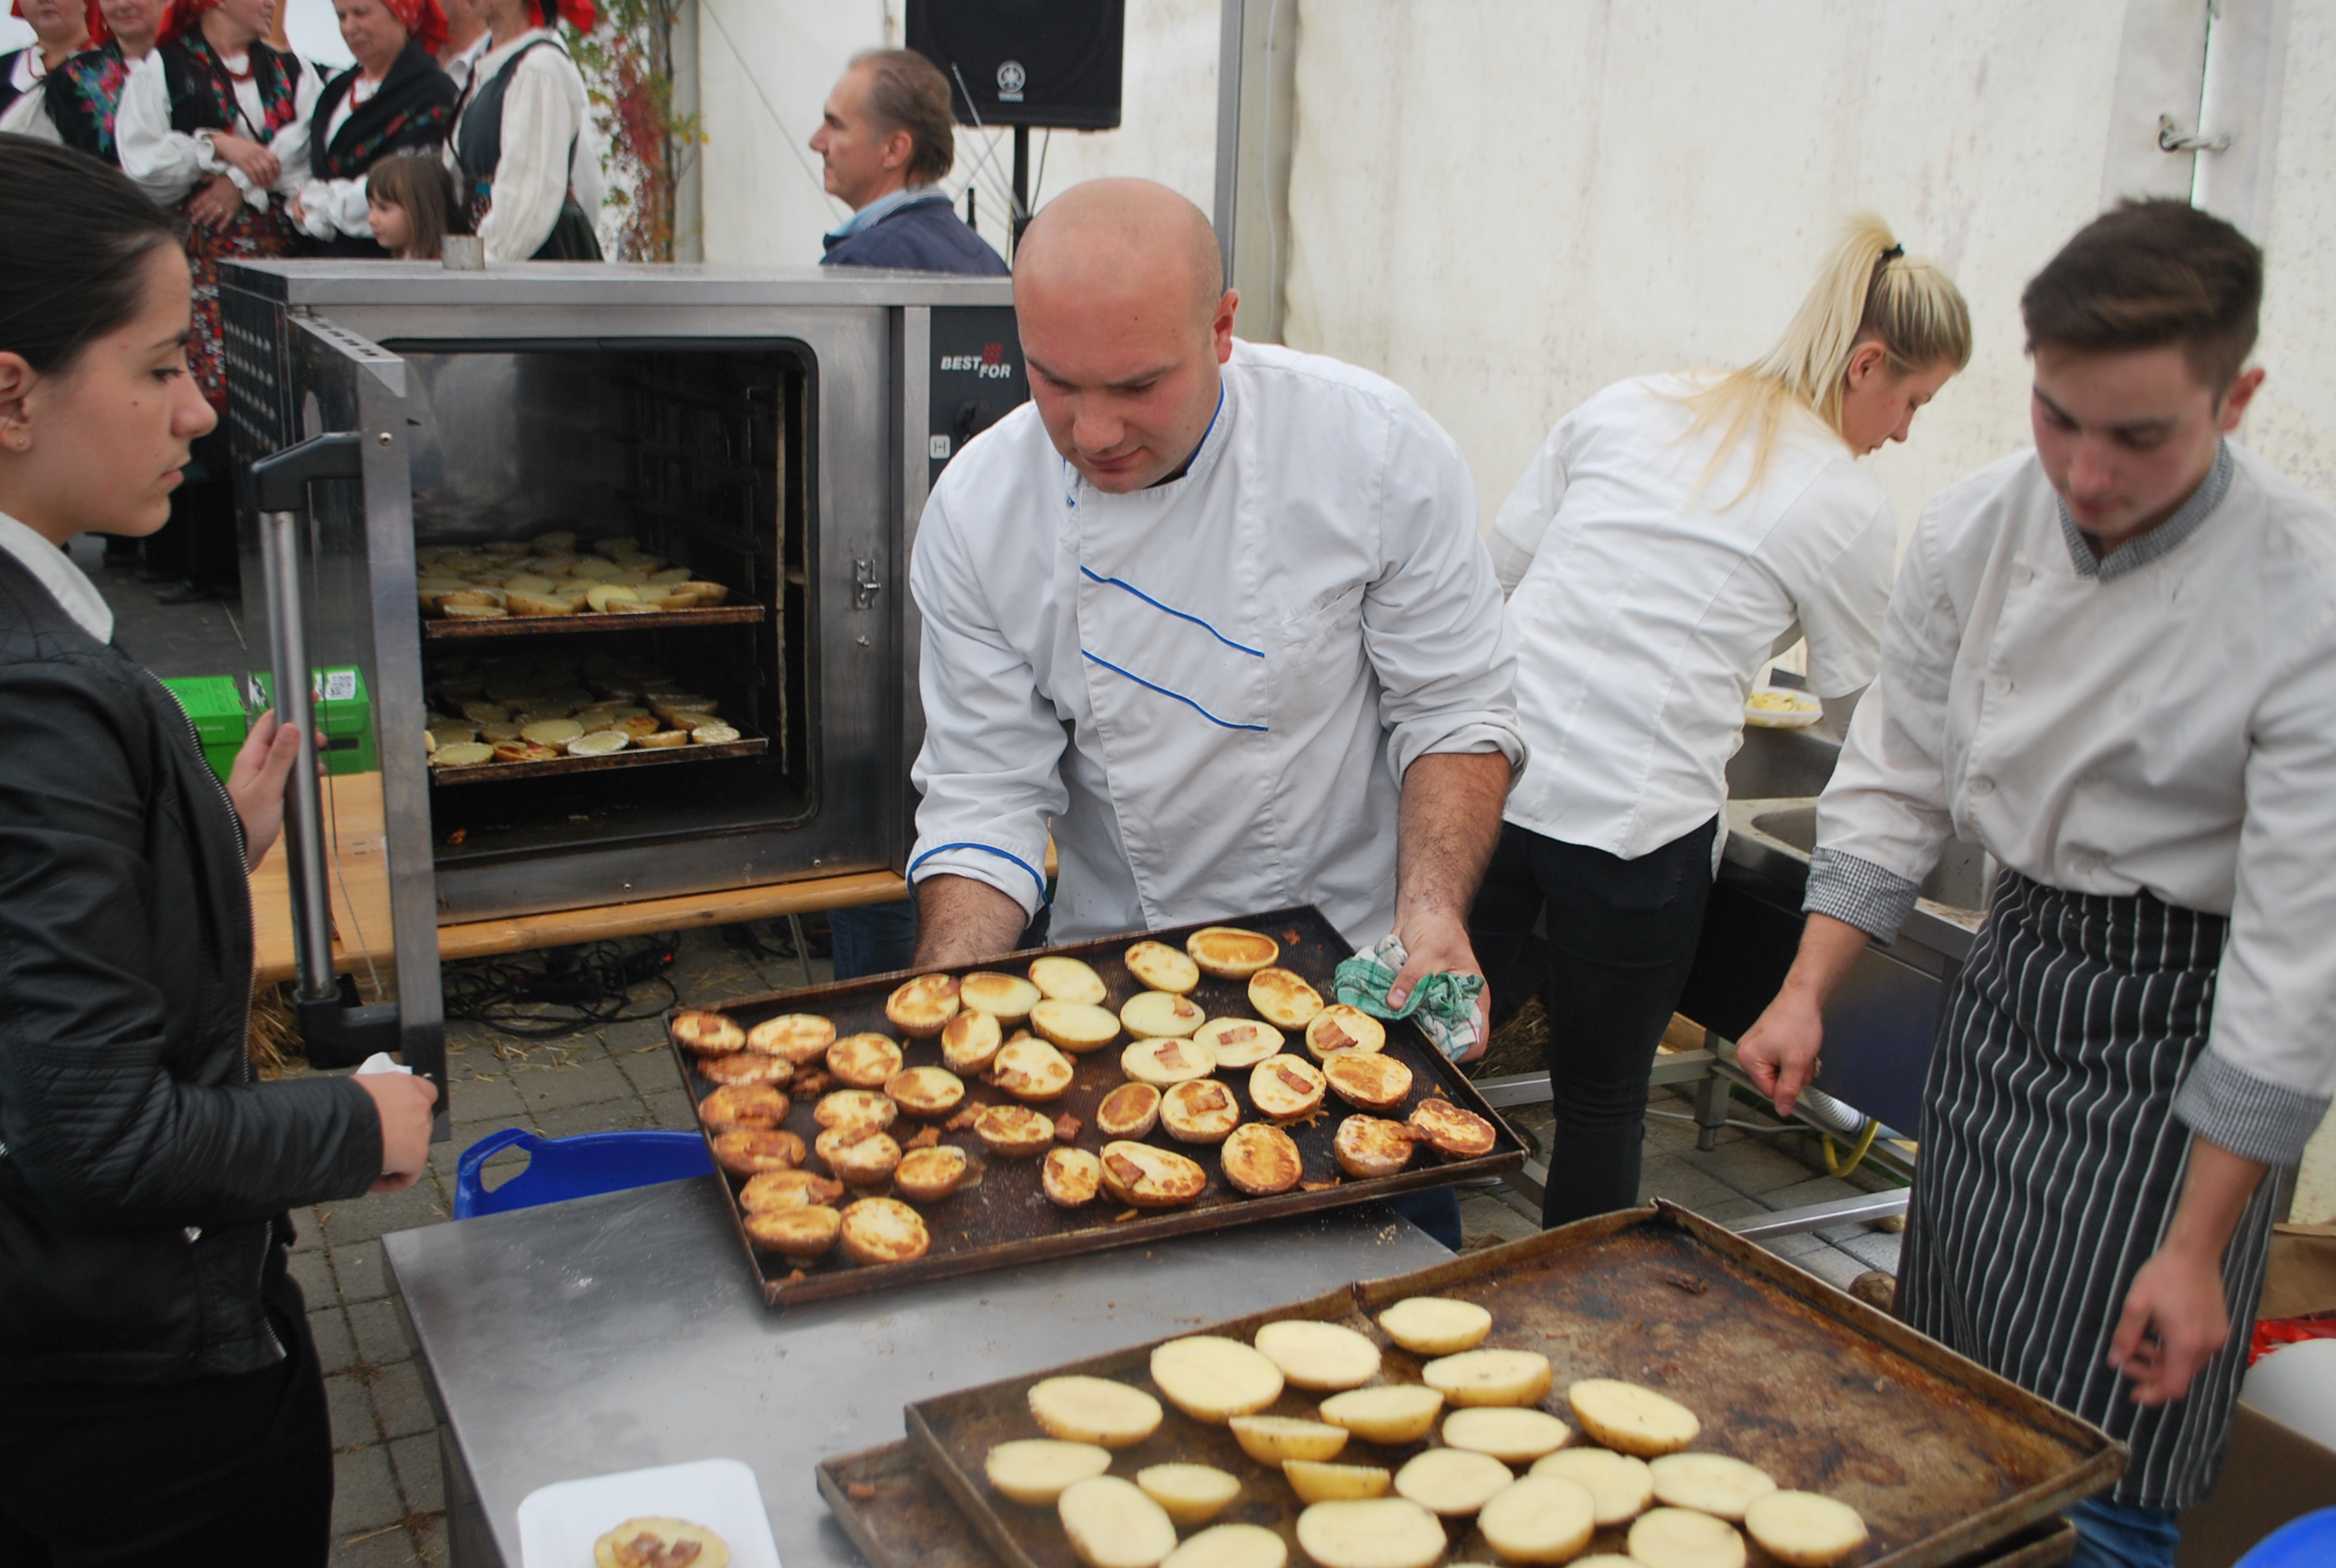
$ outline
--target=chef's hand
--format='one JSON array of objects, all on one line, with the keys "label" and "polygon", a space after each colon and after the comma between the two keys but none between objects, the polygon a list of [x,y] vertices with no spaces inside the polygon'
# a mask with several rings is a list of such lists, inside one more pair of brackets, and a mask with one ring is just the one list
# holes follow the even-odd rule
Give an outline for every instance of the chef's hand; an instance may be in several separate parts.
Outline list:
[{"label": "chef's hand", "polygon": [[1737,1043],[1737,1062],[1759,1092],[1770,1097],[1780,1117],[1789,1117],[1798,1095],[1816,1076],[1823,1037],[1823,1008],[1827,998],[1856,962],[1872,939],[1863,930],[1821,913],[1807,914],[1799,949],[1783,986],[1757,1022]]},{"label": "chef's hand", "polygon": [[380,1121],[382,1142],[382,1175],[368,1188],[371,1193],[398,1192],[413,1186],[426,1165],[437,1090],[433,1081],[418,1075],[387,1072],[357,1075],[351,1079],[373,1097]]},{"label": "chef's hand", "polygon": [[219,157],[243,172],[255,187],[265,190],[272,187],[280,177],[283,168],[277,156],[266,147],[250,140],[225,133],[215,133],[211,139],[212,148]]},{"label": "chef's hand", "polygon": [[2112,1339],[2107,1364],[2131,1380],[2134,1402],[2146,1407],[2185,1398],[2194,1378],[2229,1339],[2230,1326],[2222,1281],[2222,1261],[2240,1217],[2269,1167],[2193,1134],[2183,1193],[2159,1249],[2136,1274]]},{"label": "chef's hand", "polygon": [[296,726],[279,725],[272,709],[264,712],[251,727],[231,769],[226,788],[244,830],[248,870],[256,869],[277,837],[282,825],[286,781],[297,755],[299,733]]},{"label": "chef's hand", "polygon": [[[1483,976],[1463,920],[1445,913],[1415,913],[1397,920],[1396,934],[1404,943],[1407,959],[1389,988],[1388,1001],[1399,1008],[1422,979],[1435,973]],[[1475,1043],[1457,1060],[1465,1063],[1481,1057],[1488,1046],[1490,999],[1488,986],[1478,993]]]},{"label": "chef's hand", "polygon": [[214,230],[224,228],[232,219],[244,200],[241,190],[227,174],[212,174],[199,187],[190,201],[190,216],[194,222]]}]

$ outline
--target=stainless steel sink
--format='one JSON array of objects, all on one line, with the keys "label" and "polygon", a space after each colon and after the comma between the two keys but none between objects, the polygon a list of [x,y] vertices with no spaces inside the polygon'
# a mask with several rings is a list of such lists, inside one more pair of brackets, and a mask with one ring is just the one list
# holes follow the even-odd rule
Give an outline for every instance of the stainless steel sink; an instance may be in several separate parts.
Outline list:
[{"label": "stainless steel sink", "polygon": [[[1984,908],[1993,867],[1990,857],[1979,847],[1960,840],[1951,840],[1931,874],[1920,885],[1920,896],[1957,909],[1977,911]],[[1749,828],[1806,855],[1815,848],[1816,836],[1815,804],[1811,803],[1759,812],[1750,817]]]},{"label": "stainless steel sink", "polygon": [[1728,796],[1737,801],[1812,798],[1821,794],[1830,778],[1839,755],[1839,742],[1823,733],[1822,728],[1782,729],[1747,727],[1742,745],[1725,769]]}]

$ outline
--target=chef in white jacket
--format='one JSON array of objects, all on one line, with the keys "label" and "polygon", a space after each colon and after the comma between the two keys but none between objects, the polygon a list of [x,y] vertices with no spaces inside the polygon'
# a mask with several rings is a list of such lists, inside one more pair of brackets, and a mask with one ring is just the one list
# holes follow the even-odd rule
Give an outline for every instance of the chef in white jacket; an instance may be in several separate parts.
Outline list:
[{"label": "chef in white jacket", "polygon": [[1068,190],[1037,217],[1016,258],[1016,306],[1033,399],[965,447],[935,486],[916,541],[910,581],[922,618],[921,688],[928,733],[912,777],[923,794],[910,873],[920,897],[920,967],[973,962],[1010,951],[1041,906],[1049,823],[1061,868],[1049,938],[1064,941],[1311,901],[1359,949],[1397,933],[1410,957],[1392,992],[1399,1001],[1426,972],[1478,973],[1465,920],[1524,749],[1512,698],[1514,662],[1465,464],[1455,443],[1399,387],[1351,365],[1232,338],[1235,306],[1207,219],[1184,198],[1144,180],[1096,180]]}]

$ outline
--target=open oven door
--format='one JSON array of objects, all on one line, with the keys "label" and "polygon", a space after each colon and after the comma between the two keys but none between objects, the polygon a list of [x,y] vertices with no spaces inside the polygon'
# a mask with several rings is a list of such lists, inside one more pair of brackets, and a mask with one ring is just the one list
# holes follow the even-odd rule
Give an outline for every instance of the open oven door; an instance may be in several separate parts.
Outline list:
[{"label": "open oven door", "polygon": [[302,729],[302,754],[287,792],[285,836],[254,875],[254,916],[263,944],[287,932],[295,959],[294,1005],[312,1066],[351,1066],[376,1051],[393,1051],[440,1086],[437,1136],[446,1136],[443,1028],[432,869],[420,649],[416,630],[404,364],[396,356],[324,319],[258,309],[248,295],[226,293],[232,449],[237,468],[253,710],[268,704]]}]

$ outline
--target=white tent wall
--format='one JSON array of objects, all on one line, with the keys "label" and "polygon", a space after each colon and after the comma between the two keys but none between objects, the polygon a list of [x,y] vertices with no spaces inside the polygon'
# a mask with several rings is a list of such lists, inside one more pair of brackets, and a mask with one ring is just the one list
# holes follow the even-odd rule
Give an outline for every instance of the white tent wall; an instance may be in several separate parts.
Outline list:
[{"label": "white tent wall", "polygon": [[[1971,303],[1978,345],[1972,365],[1916,421],[1913,441],[1872,460],[1907,530],[1925,500],[1952,479],[2028,441],[2027,380],[2016,302],[2022,284],[2066,237],[2118,192],[2189,194],[2192,158],[2157,152],[2150,106],[2162,101],[2195,125],[2205,0],[1747,0],[1688,5],[1623,5],[1597,0],[1297,0],[1300,11],[1285,307],[1288,341],[1378,369],[1411,390],[1464,445],[1488,520],[1554,420],[1600,387],[1628,375],[1756,357],[1785,326],[1846,212],[1870,207],[1957,277]],[[2325,228],[2330,154],[2328,15],[2306,5],[2288,29],[2286,119],[2270,203],[2274,275],[2286,256],[2327,279],[2326,244],[2281,245],[2283,223]],[[2249,433],[2291,468],[2329,418],[2323,370]],[[2273,320],[2329,347],[2328,289],[2295,275],[2275,286]],[[2336,453],[2319,437],[2321,477]],[[2317,139],[2292,158],[2308,122]]]},{"label": "white tent wall", "polygon": [[[707,261],[809,266],[822,255],[821,236],[849,212],[821,189],[818,159],[807,147],[828,93],[855,52],[898,44],[903,33],[903,0],[696,0],[701,122],[709,139],[702,151],[705,255]],[[1031,179],[1036,185],[1039,151],[1046,151],[1042,198],[1079,180],[1111,174],[1139,174],[1169,184],[1207,209],[1212,201],[1219,30],[1217,0],[1127,0],[1122,129],[1088,133],[1033,131]],[[1012,133],[959,128],[958,166],[945,183],[963,212],[963,190],[978,176],[978,219],[983,237],[1005,252]]]}]

